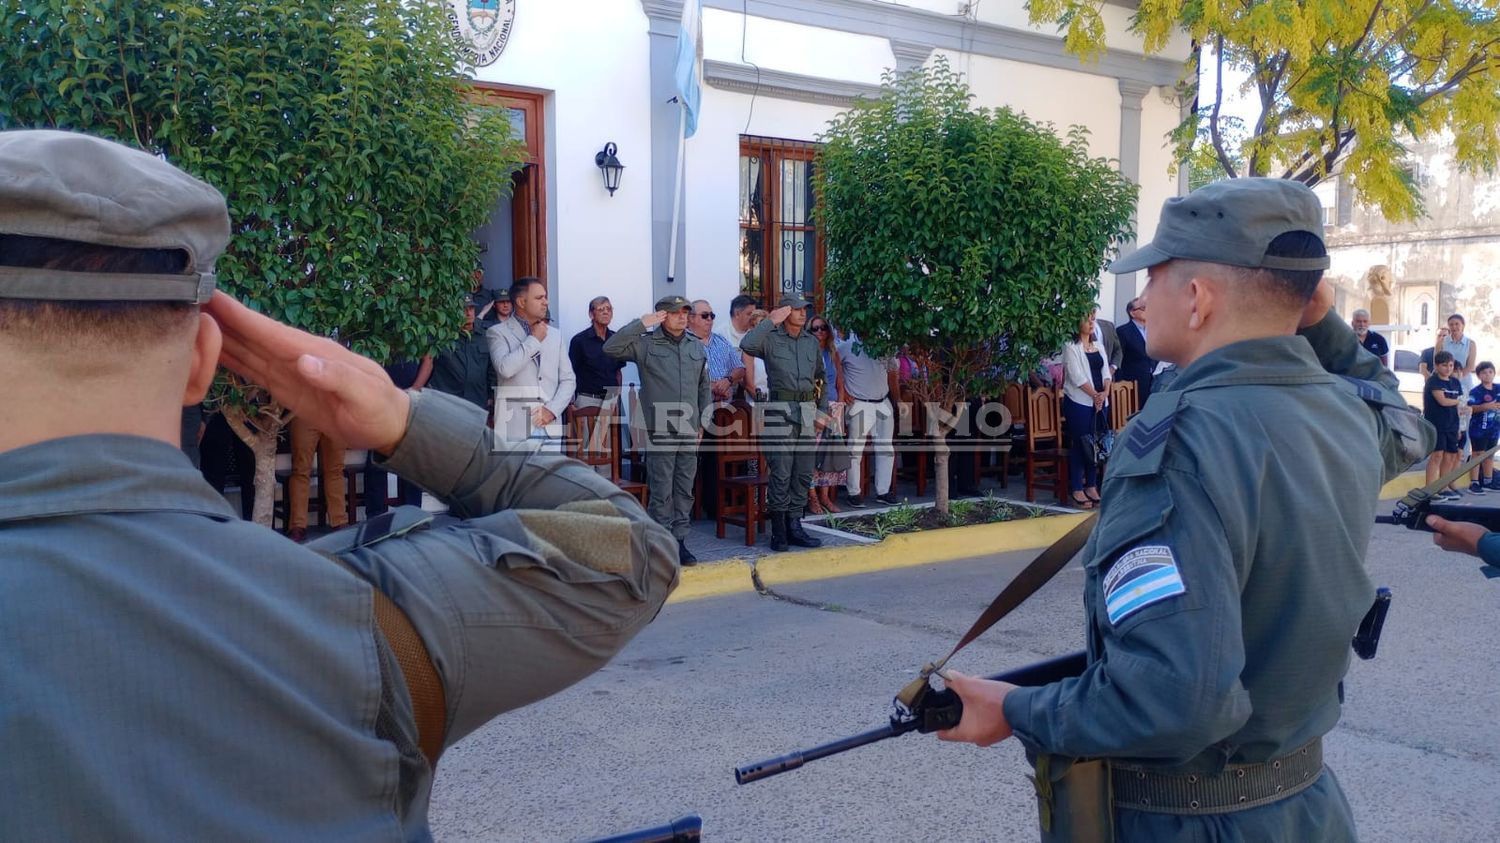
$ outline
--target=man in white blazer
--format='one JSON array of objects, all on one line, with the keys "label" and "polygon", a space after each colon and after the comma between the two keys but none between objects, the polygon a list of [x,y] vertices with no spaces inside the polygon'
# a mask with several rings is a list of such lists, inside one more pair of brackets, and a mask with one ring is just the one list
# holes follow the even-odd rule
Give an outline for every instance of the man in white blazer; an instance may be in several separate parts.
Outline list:
[{"label": "man in white blazer", "polygon": [[488,329],[486,338],[498,385],[494,422],[498,438],[517,443],[533,438],[545,440],[542,447],[560,451],[563,434],[562,415],[574,396],[576,380],[560,333],[547,325],[548,297],[546,286],[540,279],[529,277],[517,280],[511,287],[510,298],[514,305],[513,315]]}]

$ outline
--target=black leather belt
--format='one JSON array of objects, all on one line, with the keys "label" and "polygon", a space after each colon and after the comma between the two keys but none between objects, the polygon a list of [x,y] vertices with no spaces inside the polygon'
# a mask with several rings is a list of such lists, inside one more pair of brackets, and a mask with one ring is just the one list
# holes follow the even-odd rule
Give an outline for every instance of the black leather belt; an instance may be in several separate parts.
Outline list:
[{"label": "black leather belt", "polygon": [[867,399],[856,396],[852,396],[856,402],[865,403],[883,403],[887,401],[889,397],[889,394],[878,399]]},{"label": "black leather belt", "polygon": [[1157,772],[1149,767],[1111,763],[1111,779],[1116,807],[1146,812],[1193,815],[1226,813],[1254,808],[1290,797],[1306,789],[1318,780],[1323,768],[1321,738],[1316,738],[1287,755],[1263,763],[1229,765],[1221,772],[1213,774],[1169,774]]}]

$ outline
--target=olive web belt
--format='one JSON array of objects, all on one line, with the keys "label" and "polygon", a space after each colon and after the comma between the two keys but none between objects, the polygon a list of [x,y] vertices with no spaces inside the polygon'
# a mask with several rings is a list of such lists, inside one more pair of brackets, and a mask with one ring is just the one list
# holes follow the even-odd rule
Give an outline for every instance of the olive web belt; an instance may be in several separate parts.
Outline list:
[{"label": "olive web belt", "polygon": [[1322,738],[1315,739],[1282,757],[1255,764],[1231,764],[1222,772],[1210,774],[1165,774],[1143,766],[1111,764],[1111,781],[1116,807],[1137,811],[1186,815],[1218,814],[1250,809],[1293,796],[1315,783],[1323,770]]}]

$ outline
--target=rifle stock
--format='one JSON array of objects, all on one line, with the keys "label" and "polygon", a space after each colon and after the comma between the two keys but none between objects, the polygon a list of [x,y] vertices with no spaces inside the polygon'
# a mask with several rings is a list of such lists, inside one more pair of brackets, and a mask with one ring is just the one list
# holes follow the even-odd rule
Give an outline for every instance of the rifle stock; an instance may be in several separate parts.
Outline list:
[{"label": "rifle stock", "polygon": [[[828,743],[736,768],[735,777],[738,784],[745,784],[799,768],[808,762],[914,731],[927,733],[957,726],[962,713],[962,704],[953,692],[946,690],[927,694],[925,700],[909,712],[898,707],[887,725]],[[991,676],[986,678],[1023,686],[1040,686],[1081,674],[1087,665],[1086,653],[1080,651]]]}]

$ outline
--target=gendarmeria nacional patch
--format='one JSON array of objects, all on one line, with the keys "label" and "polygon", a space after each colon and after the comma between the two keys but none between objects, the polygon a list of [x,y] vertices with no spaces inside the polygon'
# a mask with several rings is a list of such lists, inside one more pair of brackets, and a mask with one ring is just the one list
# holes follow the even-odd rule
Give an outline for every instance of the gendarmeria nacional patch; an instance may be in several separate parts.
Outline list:
[{"label": "gendarmeria nacional patch", "polygon": [[1138,547],[1126,553],[1110,568],[1103,581],[1103,595],[1109,621],[1113,627],[1141,609],[1166,599],[1184,594],[1186,590],[1171,549],[1167,546],[1155,545]]}]

